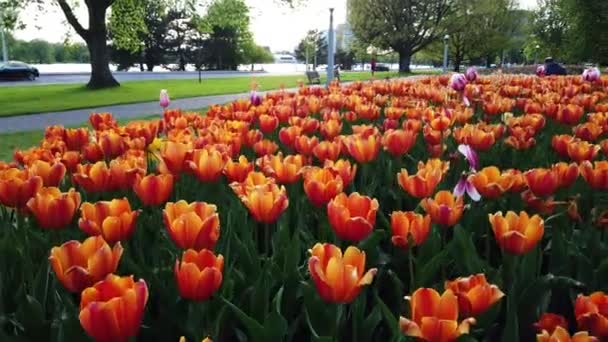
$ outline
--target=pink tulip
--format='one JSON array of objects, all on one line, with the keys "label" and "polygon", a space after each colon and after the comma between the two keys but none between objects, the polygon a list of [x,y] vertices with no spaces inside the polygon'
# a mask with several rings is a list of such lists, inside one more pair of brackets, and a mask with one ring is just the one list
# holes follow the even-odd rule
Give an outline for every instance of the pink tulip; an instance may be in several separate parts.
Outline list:
[{"label": "pink tulip", "polygon": [[159,103],[162,108],[165,109],[169,106],[170,102],[169,94],[168,94],[167,90],[163,89],[160,92],[160,98]]},{"label": "pink tulip", "polygon": [[475,150],[470,146],[465,144],[460,144],[457,149],[460,153],[465,157],[469,164],[470,168],[472,171],[476,171],[478,169],[479,165],[479,158]]},{"label": "pink tulip", "polygon": [[475,67],[469,67],[465,72],[465,76],[467,81],[469,82],[473,82],[477,79],[478,75],[477,71]]},{"label": "pink tulip", "polygon": [[250,97],[250,101],[253,106],[258,106],[261,104],[261,100],[260,96],[257,93],[255,89],[251,91]]},{"label": "pink tulip", "polygon": [[591,68],[585,69],[582,75],[583,80],[586,81],[591,82],[595,82],[599,80],[601,74],[599,69],[595,67]]},{"label": "pink tulip", "polygon": [[467,79],[464,74],[458,73],[456,73],[451,76],[449,83],[449,86],[454,90],[460,92],[464,90],[467,83]]},{"label": "pink tulip", "polygon": [[480,194],[472,183],[468,179],[468,174],[463,174],[460,179],[453,191],[454,196],[458,197],[462,196],[466,193],[473,201],[478,201],[482,198]]},{"label": "pink tulip", "polygon": [[538,77],[542,77],[545,76],[546,72],[545,67],[544,65],[539,65],[536,69],[536,74]]}]

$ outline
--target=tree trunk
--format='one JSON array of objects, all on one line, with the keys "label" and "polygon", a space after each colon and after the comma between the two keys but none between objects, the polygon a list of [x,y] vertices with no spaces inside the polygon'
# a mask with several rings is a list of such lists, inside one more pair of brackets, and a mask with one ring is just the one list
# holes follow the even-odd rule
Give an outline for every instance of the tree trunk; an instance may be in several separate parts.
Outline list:
[{"label": "tree trunk", "polygon": [[107,7],[103,5],[96,5],[94,2],[89,5],[89,28],[85,39],[90,54],[91,72],[91,76],[87,86],[88,88],[95,89],[105,88],[119,86],[119,84],[113,76],[110,70],[109,65],[110,60],[109,49],[106,43],[107,33],[105,20]]},{"label": "tree trunk", "polygon": [[410,67],[411,61],[411,55],[412,55],[410,51],[399,51],[399,73],[410,73],[411,71]]}]

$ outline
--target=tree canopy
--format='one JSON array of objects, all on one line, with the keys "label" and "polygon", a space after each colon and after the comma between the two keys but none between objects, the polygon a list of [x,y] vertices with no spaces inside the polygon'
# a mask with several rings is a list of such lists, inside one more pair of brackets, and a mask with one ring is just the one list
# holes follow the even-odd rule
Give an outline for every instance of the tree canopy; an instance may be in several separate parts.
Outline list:
[{"label": "tree canopy", "polygon": [[349,5],[349,21],[357,38],[364,42],[382,49],[391,49],[399,54],[399,71],[404,72],[409,72],[412,55],[430,44],[446,33],[445,20],[455,9],[455,0],[350,0]]}]

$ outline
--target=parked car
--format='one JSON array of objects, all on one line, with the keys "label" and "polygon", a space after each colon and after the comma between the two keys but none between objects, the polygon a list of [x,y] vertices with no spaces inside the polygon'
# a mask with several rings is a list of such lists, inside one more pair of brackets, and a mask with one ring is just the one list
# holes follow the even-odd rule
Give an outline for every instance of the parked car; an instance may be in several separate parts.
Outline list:
[{"label": "parked car", "polygon": [[25,78],[33,81],[39,76],[39,72],[36,68],[29,65],[25,63],[17,61],[10,61],[5,63],[0,61],[0,78],[5,79],[18,79]]},{"label": "parked car", "polygon": [[378,72],[385,72],[389,71],[389,66],[387,65],[381,64],[377,64],[375,68],[375,71]]}]

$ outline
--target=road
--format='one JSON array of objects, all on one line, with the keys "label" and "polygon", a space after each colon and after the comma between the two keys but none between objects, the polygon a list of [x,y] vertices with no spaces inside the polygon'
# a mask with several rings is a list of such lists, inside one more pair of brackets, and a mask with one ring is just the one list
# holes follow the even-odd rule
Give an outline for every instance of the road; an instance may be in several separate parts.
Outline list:
[{"label": "road", "polygon": [[[39,78],[34,81],[22,80],[0,80],[0,87],[23,86],[30,86],[56,84],[84,84],[88,82],[89,78],[89,73],[63,73],[59,74],[42,74]],[[114,76],[119,82],[132,81],[159,80],[176,79],[194,79],[198,78],[198,72],[187,71],[185,72],[113,72]],[[205,71],[201,73],[202,79],[215,78],[248,77],[255,76],[280,75],[288,75],[303,74],[296,72],[265,72],[261,71],[255,72],[231,71]]]}]

